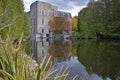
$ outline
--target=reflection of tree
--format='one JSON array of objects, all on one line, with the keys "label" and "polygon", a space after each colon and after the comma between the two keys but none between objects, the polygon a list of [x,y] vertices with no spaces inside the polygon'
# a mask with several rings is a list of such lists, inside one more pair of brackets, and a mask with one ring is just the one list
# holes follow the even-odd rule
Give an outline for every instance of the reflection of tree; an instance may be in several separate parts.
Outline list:
[{"label": "reflection of tree", "polygon": [[109,76],[109,77],[113,79],[111,80],[115,80],[115,76],[116,74],[120,74],[120,63],[119,65],[120,57],[120,53],[119,55],[120,49],[120,42],[108,41],[103,41],[95,43],[97,42],[95,41],[91,41],[92,40],[88,41],[80,41],[78,46],[77,51],[78,58],[81,63],[87,67],[88,71],[91,71],[96,73],[101,76],[105,78],[105,77]]},{"label": "reflection of tree", "polygon": [[70,55],[74,57],[77,56],[77,50],[78,42],[77,41],[73,41],[72,44],[72,55]]},{"label": "reflection of tree", "polygon": [[[54,47],[55,49],[55,47],[54,43],[51,43],[50,45],[49,52],[51,55],[54,54],[55,54]],[[52,54],[51,54],[51,53],[52,53]]]},{"label": "reflection of tree", "polygon": [[[95,65],[97,63],[95,62],[96,60],[95,59],[97,58],[95,56],[97,51],[96,50],[96,46],[94,45],[96,45],[94,41],[90,41],[84,40],[85,41],[81,41],[78,43],[79,45],[77,49],[78,59],[79,59],[82,64],[83,62],[83,65],[86,64],[85,66],[88,68],[90,68],[91,65]],[[94,55],[94,56],[93,57],[93,55]],[[82,60],[82,61],[81,62],[81,60]],[[94,61],[94,60],[95,60],[95,61]]]},{"label": "reflection of tree", "polygon": [[68,42],[67,42],[63,44],[64,54],[66,57],[69,55],[70,46]]},{"label": "reflection of tree", "polygon": [[72,55],[73,57],[77,56],[77,49],[73,47],[72,48]]},{"label": "reflection of tree", "polygon": [[67,57],[69,53],[70,47],[69,43],[65,42],[64,44],[62,41],[53,41],[55,42],[51,44],[49,50],[50,55],[54,56],[55,57]]}]

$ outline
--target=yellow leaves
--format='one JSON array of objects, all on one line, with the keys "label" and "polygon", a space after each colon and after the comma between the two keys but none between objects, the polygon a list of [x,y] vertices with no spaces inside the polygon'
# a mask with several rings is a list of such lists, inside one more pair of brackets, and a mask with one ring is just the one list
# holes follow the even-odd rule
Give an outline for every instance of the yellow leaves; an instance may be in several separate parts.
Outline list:
[{"label": "yellow leaves", "polygon": [[77,49],[73,47],[72,48],[72,55],[73,57],[77,56]]},{"label": "yellow leaves", "polygon": [[77,16],[76,16],[72,18],[72,28],[73,30],[77,30]]}]

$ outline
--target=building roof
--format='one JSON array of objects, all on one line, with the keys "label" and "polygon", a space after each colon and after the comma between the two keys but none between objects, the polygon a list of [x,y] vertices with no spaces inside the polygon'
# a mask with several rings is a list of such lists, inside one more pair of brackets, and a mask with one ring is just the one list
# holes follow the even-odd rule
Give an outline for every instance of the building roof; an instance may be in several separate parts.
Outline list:
[{"label": "building roof", "polygon": [[58,17],[71,18],[72,18],[71,13],[60,11],[55,11],[55,16]]}]

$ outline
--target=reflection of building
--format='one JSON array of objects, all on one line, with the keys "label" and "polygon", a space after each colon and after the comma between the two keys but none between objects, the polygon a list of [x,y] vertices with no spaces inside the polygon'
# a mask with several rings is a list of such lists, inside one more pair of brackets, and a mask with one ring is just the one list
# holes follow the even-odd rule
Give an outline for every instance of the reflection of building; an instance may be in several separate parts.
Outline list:
[{"label": "reflection of building", "polygon": [[48,52],[50,45],[50,41],[49,41],[46,39],[41,39],[40,41],[36,41],[36,46],[34,47],[36,51],[37,52],[33,54],[35,54],[35,57],[38,63],[40,61],[45,57],[49,57],[50,55],[49,54],[49,50]]},{"label": "reflection of building", "polygon": [[[65,12],[57,11],[57,7],[54,6],[48,3],[43,2],[39,1],[37,1],[33,3],[32,4],[30,7],[30,12],[28,12],[29,16],[30,16],[31,26],[32,26],[31,28],[32,32],[31,36],[32,38],[37,37],[53,37],[54,33],[57,33],[57,31],[59,35],[60,34],[64,37],[69,37],[71,34],[72,29],[71,22],[71,18],[72,18],[70,13]],[[59,33],[60,32],[62,33]]]},{"label": "reflection of building", "polygon": [[34,56],[38,63],[40,60],[41,62],[41,58],[42,60],[45,56],[49,56],[47,57],[51,56],[52,63],[53,62],[60,62],[64,61],[69,60],[70,57],[72,53],[71,54],[71,49],[72,45],[71,41],[67,40],[61,41],[56,41],[48,40],[45,38],[43,39],[38,40],[40,41],[31,41],[35,44],[33,45],[32,46],[32,50],[33,48],[32,52],[34,53]]}]

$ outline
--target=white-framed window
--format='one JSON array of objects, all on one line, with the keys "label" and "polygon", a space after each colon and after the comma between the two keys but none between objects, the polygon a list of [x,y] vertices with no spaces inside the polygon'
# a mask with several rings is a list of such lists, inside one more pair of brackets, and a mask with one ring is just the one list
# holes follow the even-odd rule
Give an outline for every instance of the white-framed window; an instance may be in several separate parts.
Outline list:
[{"label": "white-framed window", "polygon": [[43,15],[45,14],[45,10],[40,10],[40,14]]}]

